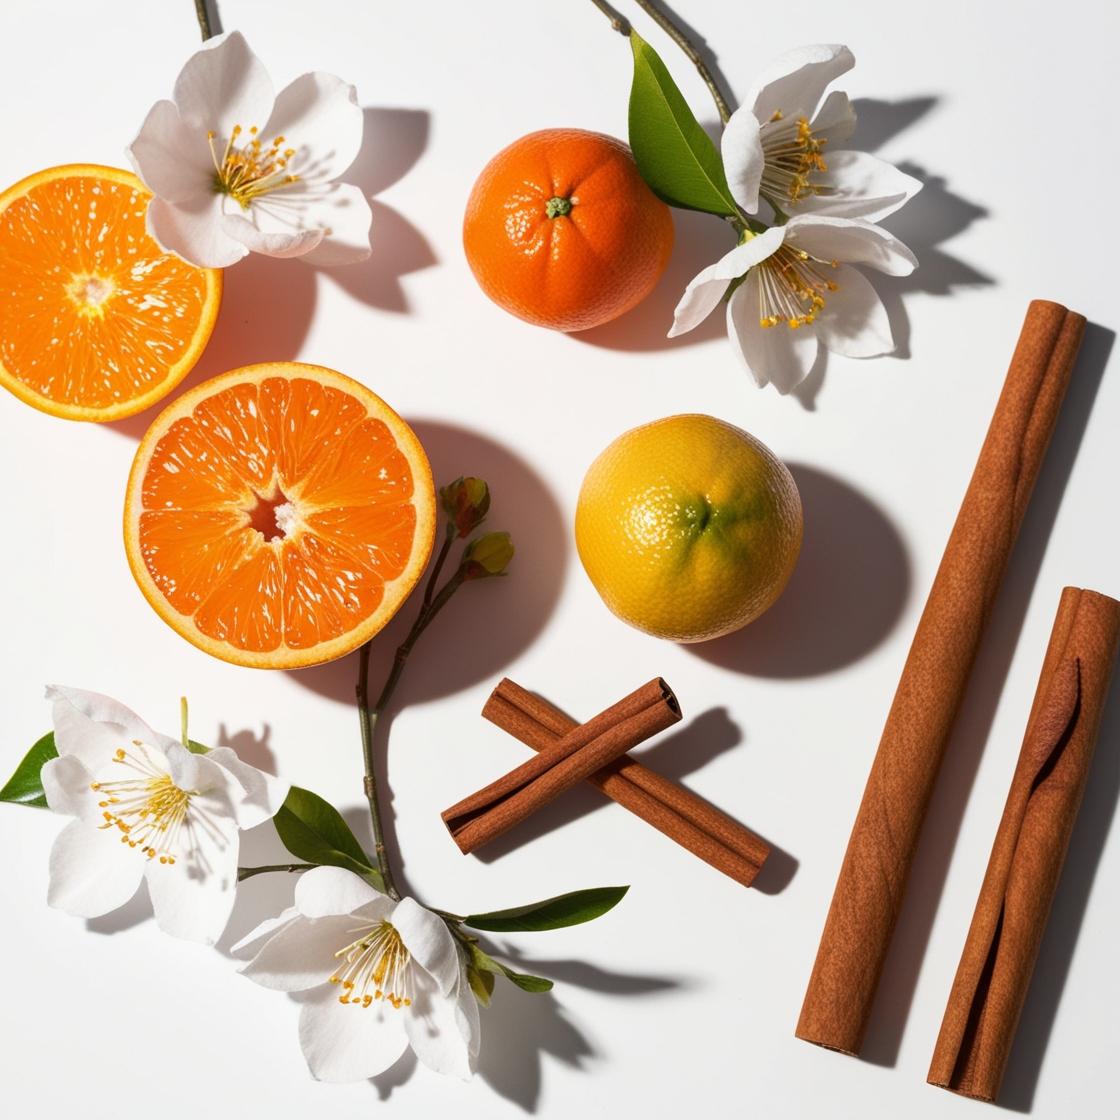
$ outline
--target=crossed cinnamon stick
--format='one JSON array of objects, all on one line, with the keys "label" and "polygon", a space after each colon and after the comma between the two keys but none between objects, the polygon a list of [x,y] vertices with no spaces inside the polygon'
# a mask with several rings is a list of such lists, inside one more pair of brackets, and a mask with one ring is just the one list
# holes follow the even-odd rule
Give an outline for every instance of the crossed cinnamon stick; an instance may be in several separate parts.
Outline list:
[{"label": "crossed cinnamon stick", "polygon": [[749,887],[770,852],[764,840],[693,793],[628,756],[625,751],[680,719],[680,708],[665,682],[657,678],[582,725],[546,701],[505,677],[494,690],[483,709],[483,716],[539,753],[537,757],[444,812],[441,816],[462,852],[467,853],[491,841],[576,784],[585,779],[616,802],[742,885]]}]

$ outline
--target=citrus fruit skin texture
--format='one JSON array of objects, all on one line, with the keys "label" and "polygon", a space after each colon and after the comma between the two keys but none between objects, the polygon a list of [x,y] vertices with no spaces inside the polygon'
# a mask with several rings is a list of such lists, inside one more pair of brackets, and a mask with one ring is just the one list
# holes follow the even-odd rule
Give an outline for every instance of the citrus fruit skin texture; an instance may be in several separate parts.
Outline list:
[{"label": "citrus fruit skin texture", "polygon": [[423,573],[431,553],[436,525],[436,493],[427,457],[412,430],[387,404],[361,384],[329,369],[290,361],[244,367],[216,377],[176,399],[159,415],[141,441],[130,473],[124,511],[124,541],[132,575],[150,604],[165,622],[197,647],[223,660],[250,667],[291,669],[324,662],[346,654],[376,634],[399,609]]},{"label": "citrus fruit skin texture", "polygon": [[747,625],[772,605],[788,582],[802,543],[802,509],[796,485],[786,466],[756,438],[725,422],[706,415],[680,415],[659,420],[624,433],[597,458],[588,471],[579,494],[575,524],[577,548],[586,573],[610,610],[625,622],[655,636],[681,642],[697,642],[719,637]]},{"label": "citrus fruit skin texture", "polygon": [[138,413],[168,394],[194,366],[212,334],[221,299],[221,270],[200,269],[163,252],[146,231],[145,216],[150,193],[131,172],[95,165],[65,165],[36,173],[0,193],[0,383],[21,399],[48,414],[74,420],[111,421]]},{"label": "citrus fruit skin texture", "polygon": [[565,332],[581,331],[606,323],[630,310],[651,292],[667,265],[673,242],[673,222],[669,208],[654,195],[641,177],[627,144],[607,136],[577,129],[549,129],[526,135],[497,154],[484,169],[474,186],[467,205],[463,233],[466,258],[482,290],[498,305],[527,322]]}]

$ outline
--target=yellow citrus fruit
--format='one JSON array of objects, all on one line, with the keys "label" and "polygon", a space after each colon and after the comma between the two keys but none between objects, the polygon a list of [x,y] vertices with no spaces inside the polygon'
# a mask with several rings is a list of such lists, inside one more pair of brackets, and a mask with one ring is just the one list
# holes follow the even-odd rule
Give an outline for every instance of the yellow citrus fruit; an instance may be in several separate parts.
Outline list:
[{"label": "yellow citrus fruit", "polygon": [[29,404],[49,414],[73,420],[113,421],[148,408],[178,385],[197,362],[214,328],[221,298],[222,272],[198,268],[162,251],[146,231],[145,215],[150,193],[132,173],[95,165],[66,165],[42,171],[0,193],[0,384]]},{"label": "yellow citrus fruit", "polygon": [[679,415],[655,421],[622,434],[595,460],[585,477],[578,500],[575,527],[577,549],[588,576],[610,610],[626,622],[650,634],[680,642],[700,642],[738,630],[762,614],[780,596],[794,568],[802,540],[802,509],[795,482],[784,464],[760,441],[730,424],[706,415]]}]

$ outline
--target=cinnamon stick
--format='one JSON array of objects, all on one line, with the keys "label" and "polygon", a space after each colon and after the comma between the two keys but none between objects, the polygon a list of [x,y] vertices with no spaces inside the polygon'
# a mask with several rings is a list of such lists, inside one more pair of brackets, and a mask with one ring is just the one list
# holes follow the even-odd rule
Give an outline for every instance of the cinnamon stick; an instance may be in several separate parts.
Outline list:
[{"label": "cinnamon stick", "polygon": [[998,1094],[1086,782],[1120,636],[1120,602],[1095,592],[1068,587],[1063,591],[1019,758],[933,1056],[928,1082],[970,1097],[993,1102]]},{"label": "cinnamon stick", "polygon": [[1064,396],[1085,325],[1084,318],[1053,302],[1031,302],[996,409],[915,635],[882,736],[845,855],[797,1027],[798,1038],[853,1055],[860,1050],[881,972],[900,909],[919,835],[952,725]]},{"label": "cinnamon stick", "polygon": [[582,725],[574,728],[526,763],[445,811],[441,816],[464,855],[493,840],[632,747],[680,720],[680,706],[668,685],[658,677]]},{"label": "cinnamon stick", "polygon": [[[744,886],[750,886],[768,856],[770,846],[753,832],[688,790],[625,755],[586,777],[588,782],[670,838]],[[496,687],[483,709],[482,715],[535,750],[542,752],[579,724],[548,702],[505,677]]]}]

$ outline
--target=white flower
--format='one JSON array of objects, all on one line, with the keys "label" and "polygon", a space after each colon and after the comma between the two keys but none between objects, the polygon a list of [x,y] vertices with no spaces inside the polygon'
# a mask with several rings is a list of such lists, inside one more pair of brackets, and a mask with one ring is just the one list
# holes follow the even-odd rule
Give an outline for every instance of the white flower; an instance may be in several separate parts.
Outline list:
[{"label": "white flower", "polygon": [[176,740],[155,732],[127,708],[107,696],[73,689],[50,687],[57,756],[42,767],[41,780],[51,810],[75,818],[57,837],[50,855],[49,904],[79,917],[96,917],[126,904],[145,878],[159,928],[172,935],[213,944],[226,925],[234,898],[238,865],[239,829],[249,828],[274,816],[287,794],[287,785],[243,762],[227,747],[196,756]]},{"label": "white flower", "polygon": [[391,1066],[409,1045],[423,1063],[438,1072],[468,1078],[474,1071],[479,1048],[479,1012],[466,975],[464,956],[444,921],[408,897],[396,903],[351,872],[333,867],[320,867],[304,873],[296,886],[294,906],[265,922],[234,947],[234,951],[252,947],[256,954],[240,971],[262,986],[288,992],[304,992],[298,1036],[312,1075],[323,1081],[354,1081],[374,1076]]},{"label": "white flower", "polygon": [[202,267],[226,267],[253,251],[276,257],[301,256],[312,264],[335,265],[363,259],[369,255],[370,206],[359,187],[334,181],[353,163],[361,145],[363,118],[354,87],[326,73],[306,73],[274,96],[271,78],[239,32],[213,37],[186,62],[175,83],[173,101],[161,100],[153,106],[127,153],[137,173],[154,195],[147,212],[147,230],[164,250]]},{"label": "white flower", "polygon": [[869,153],[834,149],[854,131],[856,118],[847,94],[836,90],[820,105],[826,86],[854,65],[854,59],[847,46],[817,45],[798,48],[773,61],[729,121],[722,136],[721,148],[726,175],[735,201],[749,214],[757,213],[760,196],[783,214],[812,213],[877,221],[899,208],[922,187],[921,182]]},{"label": "white flower", "polygon": [[728,331],[733,344],[760,387],[771,381],[782,394],[789,391],[805,377],[817,356],[818,343],[831,351],[852,357],[872,357],[893,351],[894,341],[887,313],[872,285],[853,264],[863,264],[892,275],[909,275],[917,263],[911,251],[894,236],[870,222],[806,214],[752,236],[693,278],[677,307],[670,337],[692,330],[717,307],[731,284],[735,284],[727,304]]}]

